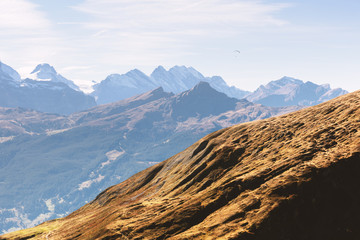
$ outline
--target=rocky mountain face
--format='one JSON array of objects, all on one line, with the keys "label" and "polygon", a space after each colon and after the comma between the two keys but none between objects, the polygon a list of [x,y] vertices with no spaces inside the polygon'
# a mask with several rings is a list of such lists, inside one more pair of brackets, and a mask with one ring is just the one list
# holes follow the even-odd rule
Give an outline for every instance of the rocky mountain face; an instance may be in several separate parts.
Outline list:
[{"label": "rocky mountain face", "polygon": [[110,75],[104,80],[98,84],[94,85],[94,91],[92,94],[97,100],[97,104],[102,104],[109,103],[128,98],[151,90],[156,88],[161,87],[167,92],[171,92],[176,94],[190,89],[200,82],[202,81],[210,83],[211,87],[226,94],[230,97],[234,97],[240,99],[249,93],[249,92],[233,87],[229,87],[223,79],[217,76],[209,78],[204,76],[193,68],[192,67],[178,66],[174,66],[167,71],[161,65],[154,70],[150,76],[148,76],[136,69],[124,74],[114,74]]},{"label": "rocky mountain face", "polygon": [[259,103],[266,106],[272,106],[276,107],[297,105],[300,106],[312,106],[329,100],[336,97],[347,93],[347,91],[340,88],[335,89],[331,89],[328,84],[322,85],[318,85],[311,82],[303,82],[303,81],[288,77],[284,77],[278,80],[272,81],[264,86],[262,85],[254,92],[248,95],[246,98],[248,101]]},{"label": "rocky mountain face", "polygon": [[0,157],[1,161],[0,174],[0,231],[11,231],[19,228],[32,227],[46,220],[61,217],[75,210],[94,198],[101,191],[126,179],[137,172],[155,164],[183,150],[202,137],[211,132],[237,123],[265,118],[295,110],[297,108],[272,108],[229,97],[215,90],[208,83],[202,82],[189,90],[175,95],[158,88],[150,92],[117,102],[96,107],[64,117],[45,115],[38,120],[45,123],[42,127],[37,120],[40,113],[16,109],[3,109],[21,118],[15,122],[11,122],[12,115],[4,115],[2,120],[12,125],[6,136],[0,144]]},{"label": "rocky mountain face", "polygon": [[360,183],[358,179],[360,168],[360,90],[316,106],[285,115],[264,120],[241,124],[212,133],[178,154],[135,175],[123,182],[107,189],[97,196],[93,201],[66,217],[41,224],[37,227],[1,236],[0,239],[195,239],[339,239],[354,240],[360,238]]},{"label": "rocky mountain face", "polygon": [[85,94],[77,89],[79,88],[71,81],[64,78],[55,72],[54,68],[46,64],[38,65],[33,72],[32,75],[36,80],[28,78],[24,80],[21,79],[19,74],[13,69],[3,63],[0,63],[0,107],[10,107],[14,108],[19,107],[31,109],[44,112],[62,114],[68,115],[68,114],[90,108],[96,105],[94,98]]}]

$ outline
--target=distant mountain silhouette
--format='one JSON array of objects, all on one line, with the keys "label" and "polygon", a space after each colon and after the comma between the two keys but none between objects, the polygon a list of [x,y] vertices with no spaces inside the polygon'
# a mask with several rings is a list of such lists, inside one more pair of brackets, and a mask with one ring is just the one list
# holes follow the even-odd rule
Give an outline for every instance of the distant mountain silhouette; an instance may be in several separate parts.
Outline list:
[{"label": "distant mountain silhouette", "polygon": [[264,86],[260,86],[256,91],[248,95],[246,99],[252,102],[258,103],[262,104],[266,106],[272,106],[276,107],[296,105],[301,106],[312,106],[324,102],[341,95],[348,93],[348,92],[340,88],[335,89],[331,89],[328,84],[322,85],[318,85],[311,82],[303,82],[303,81],[288,77],[284,77],[279,80],[273,81]]}]

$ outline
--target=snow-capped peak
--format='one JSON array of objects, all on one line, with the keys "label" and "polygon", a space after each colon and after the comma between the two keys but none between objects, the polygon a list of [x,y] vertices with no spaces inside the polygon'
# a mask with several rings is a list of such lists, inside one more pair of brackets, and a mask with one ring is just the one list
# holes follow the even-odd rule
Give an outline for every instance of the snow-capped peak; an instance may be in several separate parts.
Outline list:
[{"label": "snow-capped peak", "polygon": [[45,73],[54,74],[56,75],[57,73],[53,66],[50,65],[46,63],[41,64],[37,65],[35,69],[30,73],[33,74],[38,73],[42,74]]},{"label": "snow-capped peak", "polygon": [[74,84],[74,82],[70,80],[67,79],[61,75],[57,73],[54,67],[46,63],[44,63],[36,66],[36,67],[31,73],[29,77],[30,78],[39,81],[45,81],[60,82],[64,83],[70,87],[71,88],[78,91],[80,90],[78,86]]}]

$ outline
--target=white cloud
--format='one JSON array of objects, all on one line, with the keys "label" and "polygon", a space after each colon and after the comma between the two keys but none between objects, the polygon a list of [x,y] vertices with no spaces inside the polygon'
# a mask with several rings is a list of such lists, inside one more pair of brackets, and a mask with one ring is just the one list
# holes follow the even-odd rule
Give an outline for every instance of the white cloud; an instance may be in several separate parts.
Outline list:
[{"label": "white cloud", "polygon": [[180,57],[192,55],[194,51],[193,47],[205,38],[214,38],[237,34],[246,28],[283,25],[287,23],[274,17],[273,14],[289,6],[284,4],[265,4],[259,1],[217,0],[196,1],[192,0],[174,0],[170,1],[162,0],[108,0],[104,1],[86,0],[82,3],[72,8],[90,15],[90,20],[81,24],[84,28],[94,32],[84,41],[93,49],[102,49],[105,53],[111,47],[110,54],[124,56],[119,61],[125,61],[129,64],[137,62],[148,62],[161,61],[166,62],[166,57]]},{"label": "white cloud", "polygon": [[[86,0],[72,8],[80,17],[75,20],[63,18],[63,21],[58,21],[57,27],[65,31],[62,35],[60,44],[51,51],[54,55],[46,55],[47,59],[52,65],[59,66],[59,71],[64,68],[70,79],[83,86],[91,80],[99,81],[105,78],[108,74],[127,71],[134,68],[139,68],[145,71],[149,71],[157,65],[192,64],[187,60],[204,53],[204,46],[211,41],[218,45],[226,46],[223,40],[240,32],[254,27],[275,26],[287,24],[274,16],[276,12],[288,7],[284,4],[266,4],[260,1],[220,0],[193,1],[189,0],[174,0],[170,1],[158,0],[104,0],[100,1]],[[75,66],[87,65],[96,66],[90,69],[75,69]]]},{"label": "white cloud", "polygon": [[25,0],[0,0],[0,28],[1,32],[6,31],[12,33],[18,34],[31,33],[31,31],[39,31],[47,30],[50,25],[50,23],[46,18],[42,12],[38,10],[36,5]]},{"label": "white cloud", "polygon": [[[51,21],[47,17],[45,13],[41,11],[38,5],[32,3],[28,0],[0,0],[0,60],[10,65],[16,69],[22,68],[28,70],[35,67],[39,63],[44,61],[51,56],[56,55],[59,51],[59,39],[52,27]],[[21,76],[30,72],[20,72]]]},{"label": "white cloud", "polygon": [[[72,18],[65,14],[63,18],[53,18],[51,12],[43,13],[44,7],[40,8],[28,0],[0,0],[0,59],[20,71],[21,75],[25,77],[38,63],[47,62],[54,66],[60,74],[64,74],[90,92],[91,80],[101,81],[109,74],[118,72],[122,73],[134,68],[139,68],[145,71],[150,71],[157,65],[193,64],[193,62],[205,62],[198,56],[206,56],[209,48],[226,48],[228,39],[250,29],[268,27],[278,27],[287,23],[276,17],[276,13],[289,6],[285,4],[271,4],[261,1],[231,0],[173,0],[169,1],[161,0],[85,0],[81,3],[70,8],[66,8],[69,15],[73,14],[77,18]],[[5,15],[5,9],[12,9],[10,14]]]},{"label": "white cloud", "polygon": [[79,27],[91,32],[80,40],[81,44],[80,48],[92,49],[86,53],[90,55],[96,55],[96,59],[104,64],[109,65],[126,66],[140,67],[149,66],[154,67],[154,63],[171,64],[182,59],[187,59],[194,55],[198,54],[197,49],[203,46],[204,41],[211,39],[219,40],[218,45],[226,37],[235,35],[242,31],[256,27],[280,26],[287,23],[275,17],[275,13],[289,6],[285,4],[267,4],[260,1],[220,0],[203,0],[199,1],[189,0],[174,0],[170,1],[162,0],[107,0],[103,1],[91,0],[86,0],[72,8],[88,15],[88,20],[78,24]]},{"label": "white cloud", "polygon": [[74,7],[74,9],[90,14],[95,18],[93,22],[88,23],[87,27],[98,29],[115,29],[133,31],[142,30],[146,32],[175,32],[185,30],[200,30],[204,28],[217,31],[228,27],[233,28],[248,26],[283,25],[285,22],[272,16],[277,12],[289,6],[288,4],[266,4],[259,1],[217,0],[196,1],[192,0],[174,0],[170,1],[162,0],[143,0],[139,1],[117,0],[98,1],[92,0],[85,0],[85,2]]}]

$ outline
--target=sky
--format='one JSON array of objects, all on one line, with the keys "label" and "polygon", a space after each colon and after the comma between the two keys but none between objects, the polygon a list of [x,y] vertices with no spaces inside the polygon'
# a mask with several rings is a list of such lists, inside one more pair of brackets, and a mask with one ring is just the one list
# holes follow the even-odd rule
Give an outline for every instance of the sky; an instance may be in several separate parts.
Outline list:
[{"label": "sky", "polygon": [[233,85],[241,89],[252,91],[262,84],[287,76],[320,84],[329,83],[333,88],[340,87],[352,92],[360,88],[360,1],[356,0],[193,0],[49,0],[0,0],[0,60],[14,68],[25,78],[39,63],[49,63],[62,75],[89,91],[89,86],[95,82],[99,82],[112,73],[123,73],[136,68],[149,75],[157,66],[161,65],[168,69],[176,65],[192,66],[206,76],[221,76],[229,85]]}]

